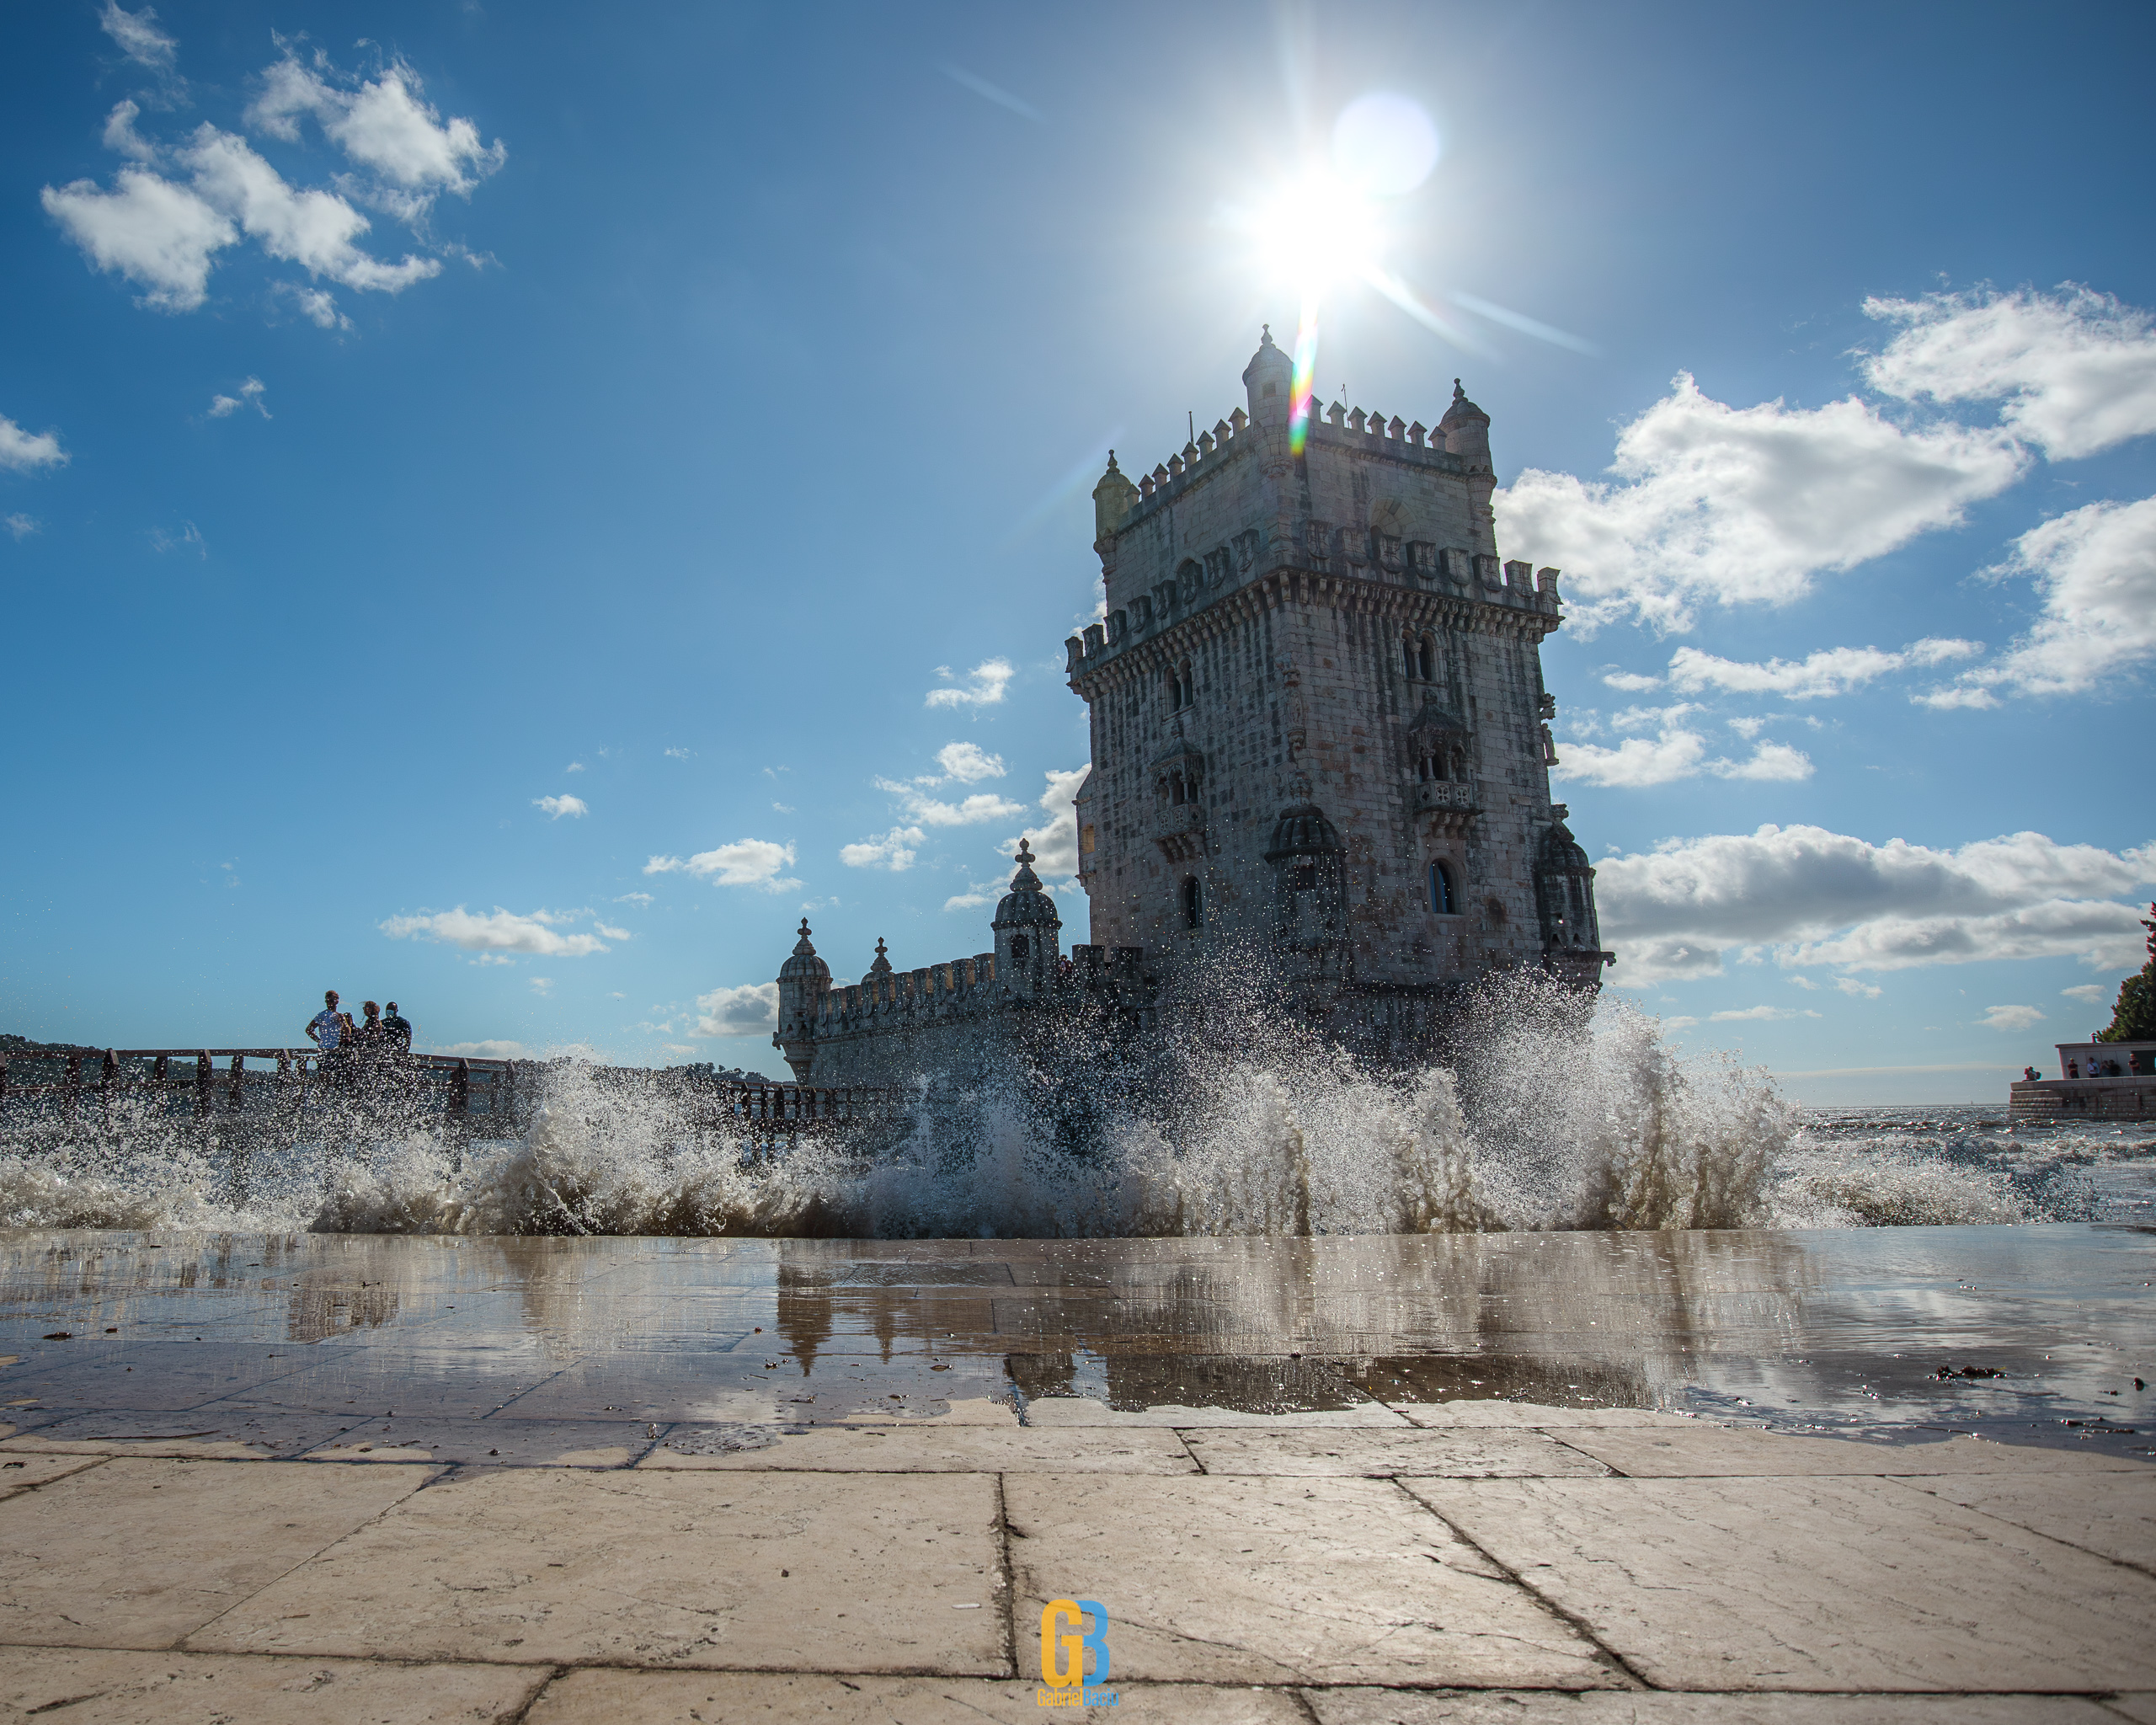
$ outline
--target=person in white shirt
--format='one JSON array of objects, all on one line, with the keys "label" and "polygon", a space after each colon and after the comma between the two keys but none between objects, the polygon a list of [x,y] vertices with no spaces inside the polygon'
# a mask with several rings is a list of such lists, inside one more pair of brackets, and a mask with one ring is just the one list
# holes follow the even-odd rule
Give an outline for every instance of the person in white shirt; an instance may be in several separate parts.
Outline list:
[{"label": "person in white shirt", "polygon": [[349,1020],[339,1010],[339,996],[335,990],[325,991],[325,1007],[305,1026],[305,1033],[325,1054],[334,1051],[339,1047]]}]

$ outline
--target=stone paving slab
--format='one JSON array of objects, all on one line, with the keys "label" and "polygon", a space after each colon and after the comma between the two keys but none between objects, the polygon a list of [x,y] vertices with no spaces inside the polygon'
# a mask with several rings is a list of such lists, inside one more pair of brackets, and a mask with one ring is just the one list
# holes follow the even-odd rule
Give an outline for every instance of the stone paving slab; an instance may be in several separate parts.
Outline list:
[{"label": "stone paving slab", "polygon": [[371,1421],[351,1428],[306,1452],[307,1461],[378,1461],[395,1456],[477,1466],[617,1467],[630,1466],[652,1448],[664,1428],[636,1422],[399,1418]]},{"label": "stone paving slab", "polygon": [[1869,1476],[2123,1472],[2156,1477],[2156,1468],[2142,1461],[2092,1450],[2006,1445],[1963,1435],[1926,1443],[1883,1444],[1853,1439],[1812,1437],[1779,1432],[1694,1426],[1684,1430],[1570,1429],[1565,1441],[1633,1477]]},{"label": "stone paving slab", "polygon": [[12,1456],[0,1461],[0,1498],[9,1497],[33,1487],[40,1486],[98,1464],[98,1456],[66,1454]]},{"label": "stone paving slab", "polygon": [[1268,1429],[1292,1427],[1331,1428],[1404,1428],[1408,1422],[1379,1402],[1344,1408],[1266,1413],[1218,1407],[1188,1407],[1168,1403],[1129,1411],[1115,1409],[1097,1400],[1082,1397],[1043,1397],[1029,1401],[1025,1412],[1028,1425],[1038,1428],[1091,1426],[1149,1426],[1187,1429],[1246,1426]]},{"label": "stone paving slab", "polygon": [[1401,1482],[1659,1688],[2088,1692],[2156,1685],[2156,1580],[1972,1510],[1940,1515],[1938,1499],[1892,1479],[1408,1481]]},{"label": "stone paving slab", "polygon": [[114,1454],[296,1455],[330,1439],[356,1423],[353,1417],[258,1407],[243,1402],[211,1402],[192,1409],[168,1412],[105,1409],[71,1414],[0,1444],[0,1451],[67,1451]]},{"label": "stone paving slab", "polygon": [[0,1643],[153,1649],[168,1647],[417,1491],[433,1474],[428,1468],[307,1467],[257,1462],[147,1461],[112,1460],[0,1503]]},{"label": "stone paving slab", "polygon": [[2116,1716],[2099,1702],[2078,1697],[2032,1695],[1978,1696],[1716,1694],[1593,1691],[1570,1696],[1527,1692],[1409,1693],[1385,1690],[1346,1689],[1304,1692],[1320,1725],[2116,1725]]},{"label": "stone paving slab", "polygon": [[[993,1674],[1004,1666],[995,1479],[979,1476],[809,1476],[475,1468],[446,1479],[256,1594],[195,1640],[200,1650],[364,1656],[393,1648],[406,1658]],[[337,1471],[376,1477],[403,1469],[347,1467]]]},{"label": "stone paving slab", "polygon": [[1361,1429],[1264,1431],[1226,1428],[1190,1430],[1185,1440],[1206,1473],[1213,1475],[1287,1476],[1606,1477],[1610,1471],[1593,1458],[1540,1431],[1475,1430],[1434,1431]]},{"label": "stone paving slab", "polygon": [[515,1718],[545,1680],[530,1670],[499,1666],[223,1657],[177,1653],[0,1647],[0,1720],[94,1721],[96,1725],[487,1725]]},{"label": "stone paving slab", "polygon": [[1576,1429],[1646,1427],[1678,1429],[1696,1428],[1702,1423],[1686,1414],[1623,1407],[1591,1407],[1556,1406],[1513,1401],[1465,1399],[1435,1402],[1394,1402],[1387,1403],[1412,1424],[1430,1428],[1504,1429],[1518,1428]]},{"label": "stone paving slab", "polygon": [[187,1409],[212,1400],[234,1397],[300,1372],[320,1359],[302,1344],[175,1341],[87,1348],[68,1357],[41,1359],[35,1370],[13,1367],[0,1381],[0,1400],[33,1396],[44,1403],[77,1408],[123,1408],[144,1411]]},{"label": "stone paving slab", "polygon": [[2156,1470],[2130,1477],[2083,1475],[2068,1478],[2025,1477],[1911,1480],[1909,1483],[1939,1497],[2065,1543],[2156,1573]]},{"label": "stone paving slab", "polygon": [[1618,1680],[1577,1632],[1540,1606],[1390,1482],[1361,1479],[1140,1479],[1012,1475],[1003,1482],[1011,1540],[1015,1619],[1023,1640],[1051,1598],[1097,1598],[1108,1610],[1113,1677],[1198,1683],[1443,1683],[1588,1688]]},{"label": "stone paving slab", "polygon": [[[1037,1701],[1038,1683],[966,1679],[614,1671],[587,1669],[568,1673],[550,1685],[526,1717],[526,1725],[720,1725],[720,1722],[756,1721],[775,1725],[860,1720],[878,1725],[981,1725],[982,1721],[1022,1722],[1080,1716],[1043,1712]],[[1307,1725],[1309,1717],[1293,1693],[1285,1690],[1125,1684],[1112,1670],[1110,1687],[1121,1697],[1118,1709],[1086,1710],[1084,1717],[1166,1722],[1177,1725]]]},{"label": "stone paving slab", "polygon": [[638,1466],[648,1470],[800,1471],[850,1472],[1111,1473],[1133,1477],[1196,1474],[1199,1470],[1182,1439],[1171,1430],[1085,1427],[1061,1429],[1027,1429],[933,1424],[903,1427],[832,1426],[776,1438],[723,1453],[683,1453],[670,1437],[651,1450]]}]

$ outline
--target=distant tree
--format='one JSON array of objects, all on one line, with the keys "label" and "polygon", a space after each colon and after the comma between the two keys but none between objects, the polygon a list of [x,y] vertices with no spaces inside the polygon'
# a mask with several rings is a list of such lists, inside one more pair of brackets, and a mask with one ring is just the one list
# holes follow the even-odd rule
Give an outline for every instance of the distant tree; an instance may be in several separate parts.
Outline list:
[{"label": "distant tree", "polygon": [[2156,903],[2151,903],[2152,917],[2142,921],[2148,933],[2148,961],[2137,973],[2127,978],[2120,987],[2112,1023],[2095,1039],[2105,1042],[2156,1041]]}]

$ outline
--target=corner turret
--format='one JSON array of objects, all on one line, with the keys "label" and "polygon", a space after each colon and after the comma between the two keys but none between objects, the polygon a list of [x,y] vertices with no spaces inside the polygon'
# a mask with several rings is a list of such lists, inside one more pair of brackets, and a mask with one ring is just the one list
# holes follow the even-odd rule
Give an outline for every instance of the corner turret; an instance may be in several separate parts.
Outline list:
[{"label": "corner turret", "polygon": [[814,1058],[814,1023],[831,985],[829,965],[817,954],[811,940],[809,926],[805,917],[801,921],[799,937],[791,956],[783,963],[778,979],[778,1027],[772,1038],[773,1046],[782,1052],[799,1082],[806,1082]]},{"label": "corner turret", "polygon": [[1111,448],[1105,473],[1092,493],[1096,512],[1096,547],[1111,538],[1131,509],[1140,499],[1139,489],[1118,467],[1114,451]]},{"label": "corner turret", "polygon": [[1286,427],[1292,407],[1293,364],[1289,355],[1272,340],[1268,324],[1263,326],[1261,344],[1243,373],[1251,419],[1262,425]]},{"label": "corner turret", "polygon": [[995,936],[996,980],[1020,995],[1035,995],[1043,991],[1061,955],[1059,940],[1061,920],[1050,895],[1043,889],[1034,870],[1028,841],[1022,836],[1010,891],[999,901],[992,923]]},{"label": "corner turret", "polygon": [[1488,434],[1491,421],[1488,415],[1465,396],[1460,379],[1456,378],[1453,398],[1438,428],[1447,450],[1462,457],[1470,471],[1488,471],[1492,466]]}]

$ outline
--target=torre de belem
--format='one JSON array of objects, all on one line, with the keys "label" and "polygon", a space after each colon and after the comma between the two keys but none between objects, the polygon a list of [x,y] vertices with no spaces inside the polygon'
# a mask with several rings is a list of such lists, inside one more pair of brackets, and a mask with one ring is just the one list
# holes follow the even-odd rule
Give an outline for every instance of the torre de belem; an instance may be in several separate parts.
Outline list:
[{"label": "torre de belem", "polygon": [[1102,1010],[1147,1035],[1166,1036],[1232,973],[1250,974],[1291,1011],[1364,1056],[1396,1060],[1433,1052],[1471,984],[1493,972],[1534,966],[1590,991],[1614,956],[1601,948],[1589,861],[1550,794],[1554,702],[1542,685],[1540,644],[1561,624],[1556,570],[1499,558],[1487,416],[1459,388],[1436,427],[1313,402],[1299,451],[1291,424],[1292,363],[1267,331],[1242,377],[1246,402],[1134,483],[1111,457],[1092,496],[1105,590],[1102,619],[1065,643],[1070,688],[1090,707],[1091,766],[1075,798],[1079,881],[1090,903],[1091,943],[1062,949],[1060,916],[1025,849],[992,921],[994,951],[910,970],[894,969],[883,947],[858,985],[835,986],[806,926],[779,979],[777,1046],[803,1083],[876,1083],[971,1064],[994,1027]]}]

